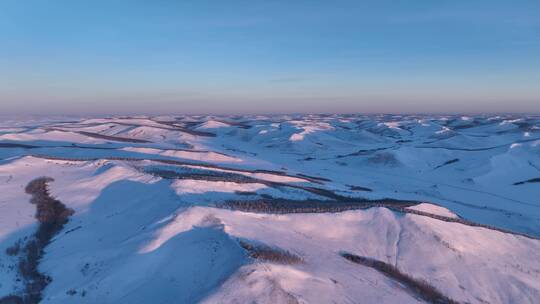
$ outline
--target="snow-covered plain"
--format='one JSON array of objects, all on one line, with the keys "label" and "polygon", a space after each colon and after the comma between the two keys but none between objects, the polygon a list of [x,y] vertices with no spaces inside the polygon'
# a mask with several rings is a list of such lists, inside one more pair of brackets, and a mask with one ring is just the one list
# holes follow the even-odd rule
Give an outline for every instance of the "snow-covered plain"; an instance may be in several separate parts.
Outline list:
[{"label": "snow-covered plain", "polygon": [[[24,188],[31,180],[45,175],[54,179],[49,185],[50,194],[75,211],[61,232],[45,247],[38,270],[52,279],[41,293],[42,303],[416,303],[428,301],[403,284],[370,267],[353,263],[339,255],[344,252],[381,261],[416,279],[424,281],[458,303],[540,303],[540,117],[507,115],[496,116],[346,115],[285,115],[281,116],[192,116],[26,119],[0,122],[0,304],[5,295],[24,296],[26,280],[21,278],[17,264],[23,252],[7,254],[16,243],[29,241],[39,225]],[[291,263],[255,258],[245,249],[244,243],[261,245],[296,256],[302,262]],[[280,203],[279,209],[260,208],[259,202]],[[306,214],[301,207],[312,204],[323,206]],[[354,206],[340,211],[325,206]],[[403,208],[393,204],[398,202],[408,204]]]}]

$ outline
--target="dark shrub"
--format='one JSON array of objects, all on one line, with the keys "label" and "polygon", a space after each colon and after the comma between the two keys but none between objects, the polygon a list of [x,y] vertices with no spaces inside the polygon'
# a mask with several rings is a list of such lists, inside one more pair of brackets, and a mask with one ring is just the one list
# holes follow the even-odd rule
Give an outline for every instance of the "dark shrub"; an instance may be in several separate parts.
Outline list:
[{"label": "dark shrub", "polygon": [[21,240],[17,240],[14,245],[11,246],[6,249],[6,254],[9,256],[15,256],[19,254],[21,247]]},{"label": "dark shrub", "polygon": [[278,248],[274,248],[266,245],[258,244],[257,245],[248,243],[244,241],[240,241],[240,246],[246,250],[251,258],[264,261],[277,263],[284,264],[295,264],[303,262],[302,258],[288,251]]},{"label": "dark shrub", "polygon": [[63,227],[67,223],[69,216],[73,214],[73,210],[67,208],[59,201],[50,196],[47,185],[54,179],[43,177],[32,181],[26,186],[25,191],[32,196],[30,203],[36,205],[36,212],[35,216],[40,224],[37,230],[31,239],[21,248],[21,244],[20,240],[15,246],[8,248],[9,253],[15,254],[20,253],[18,268],[19,275],[23,279],[25,286],[22,297],[16,296],[7,297],[0,299],[0,304],[16,303],[33,304],[39,303],[42,298],[41,294],[44,289],[51,281],[50,277],[38,271],[38,266],[43,254],[43,249],[49,244],[51,240]]}]

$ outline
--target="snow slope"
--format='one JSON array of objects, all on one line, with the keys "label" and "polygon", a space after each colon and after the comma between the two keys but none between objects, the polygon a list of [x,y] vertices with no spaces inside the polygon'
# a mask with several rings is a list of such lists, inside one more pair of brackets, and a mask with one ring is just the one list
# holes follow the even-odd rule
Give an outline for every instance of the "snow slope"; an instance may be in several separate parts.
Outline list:
[{"label": "snow slope", "polygon": [[[342,258],[343,252],[384,262],[417,280],[423,280],[449,298],[461,303],[539,303],[540,293],[540,118],[532,116],[501,115],[497,116],[345,115],[224,116],[202,116],[126,117],[8,121],[0,122],[0,299],[8,294],[23,297],[28,283],[21,274],[19,261],[25,258],[25,249],[14,250],[16,244],[23,246],[32,240],[40,224],[35,217],[36,210],[24,188],[33,178],[50,176],[49,193],[75,212],[64,227],[45,248],[37,270],[52,279],[41,291],[42,303],[409,303],[426,302],[425,298],[401,282],[377,270]],[[294,256],[300,262],[266,259],[252,254],[245,243]]]}]

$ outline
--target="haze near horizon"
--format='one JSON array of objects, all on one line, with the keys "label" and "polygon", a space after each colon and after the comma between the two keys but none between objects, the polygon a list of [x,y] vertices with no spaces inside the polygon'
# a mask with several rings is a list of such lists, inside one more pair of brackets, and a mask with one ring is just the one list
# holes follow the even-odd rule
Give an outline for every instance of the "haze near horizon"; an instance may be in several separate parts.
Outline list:
[{"label": "haze near horizon", "polygon": [[0,7],[0,114],[128,114],[201,113],[224,114],[315,112],[409,113],[504,112],[539,113],[540,107],[540,2],[536,1],[294,1],[234,1],[230,2],[204,1],[91,1],[1,1]]}]

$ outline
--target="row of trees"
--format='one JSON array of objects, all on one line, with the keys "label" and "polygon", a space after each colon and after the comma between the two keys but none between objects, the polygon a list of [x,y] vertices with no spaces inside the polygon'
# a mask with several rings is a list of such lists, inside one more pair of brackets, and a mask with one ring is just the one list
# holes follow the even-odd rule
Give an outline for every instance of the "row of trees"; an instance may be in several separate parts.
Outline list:
[{"label": "row of trees", "polygon": [[402,272],[394,265],[378,260],[366,257],[360,256],[345,252],[341,252],[340,255],[351,262],[375,269],[389,278],[394,280],[407,287],[417,295],[429,303],[452,304],[457,304],[458,302],[447,297],[434,287],[424,280],[415,278],[407,274]]},{"label": "row of trees", "polygon": [[19,254],[18,269],[19,274],[25,285],[23,296],[13,295],[0,299],[0,304],[20,303],[25,304],[35,304],[40,302],[42,298],[42,291],[51,281],[50,277],[38,271],[38,265],[43,255],[45,248],[56,234],[61,231],[73,212],[62,203],[50,195],[48,188],[48,183],[54,180],[48,177],[41,177],[32,181],[26,186],[25,191],[32,196],[29,203],[36,205],[36,212],[35,217],[39,223],[38,228],[32,237],[27,240],[25,244],[20,240],[13,246],[9,248],[7,254],[14,255]]}]

